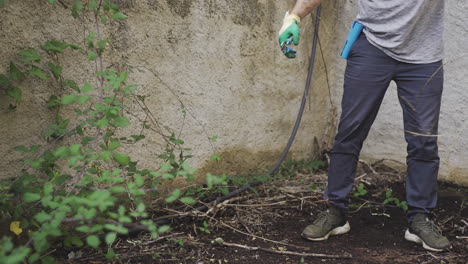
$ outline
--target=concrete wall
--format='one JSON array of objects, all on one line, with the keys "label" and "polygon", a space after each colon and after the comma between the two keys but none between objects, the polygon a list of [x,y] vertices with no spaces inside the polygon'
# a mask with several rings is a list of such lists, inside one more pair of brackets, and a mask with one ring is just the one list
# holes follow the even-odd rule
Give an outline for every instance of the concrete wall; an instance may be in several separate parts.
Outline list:
[{"label": "concrete wall", "polygon": [[[468,129],[465,115],[468,111],[468,94],[466,90],[468,82],[468,60],[466,48],[468,41],[468,2],[464,0],[446,0],[445,43],[446,56],[444,61],[445,65],[445,79],[443,100],[439,128],[439,145],[441,162],[440,179],[463,184],[468,184],[468,165],[466,161],[468,157]],[[397,97],[395,84],[392,82],[375,123],[362,151],[362,158],[374,160],[386,158],[405,162],[406,152],[406,143],[404,139],[402,113]],[[337,32],[339,43],[343,42],[348,30],[345,25],[349,25],[355,17],[357,12],[357,0],[353,1],[341,1],[339,8]],[[337,67],[337,84],[334,88],[333,98],[338,104],[342,93],[342,78],[345,65],[345,61],[339,61]],[[337,46],[336,51],[341,48]]]},{"label": "concrete wall", "polygon": [[[246,1],[210,0],[119,0],[122,10],[128,16],[128,20],[104,26],[104,34],[111,39],[110,51],[104,59],[105,65],[125,69],[133,69],[129,79],[140,86],[138,93],[147,96],[146,103],[162,125],[166,125],[180,134],[194,155],[191,164],[199,169],[200,174],[215,172],[242,173],[267,167],[274,163],[287,141],[296,117],[304,86],[313,31],[311,16],[301,24],[303,35],[297,60],[288,60],[279,52],[276,40],[284,12],[294,4],[295,0],[250,0]],[[312,90],[302,125],[290,156],[294,158],[310,157],[331,146],[334,134],[341,96],[345,61],[338,57],[349,27],[356,14],[357,0],[326,0],[323,5],[320,39],[321,48],[318,53]],[[448,0],[446,35],[447,50],[446,83],[441,126],[441,178],[468,185],[468,168],[465,162],[468,153],[465,118],[467,96],[463,89],[467,82],[467,61],[464,46],[467,41],[467,3],[463,0]],[[44,1],[7,1],[5,7],[0,10],[0,72],[5,72],[10,60],[16,61],[18,50],[38,46],[45,41],[55,39],[82,44],[82,35],[96,30],[93,22],[88,19],[77,21],[59,4],[51,6]],[[0,97],[0,146],[0,165],[2,178],[15,176],[20,168],[21,155],[12,151],[13,146],[43,143],[47,140],[40,134],[57,114],[69,115],[70,109],[49,110],[44,105],[51,94],[60,95],[53,84],[32,79],[21,84],[25,100],[15,111],[8,111],[9,98]],[[396,91],[393,85],[389,90],[380,113],[363,150],[363,158],[375,159],[388,158],[404,161],[405,156],[400,107],[397,102]],[[143,167],[156,168],[159,162],[156,155],[162,151],[164,144],[159,135],[145,130],[146,140],[127,148]],[[69,52],[59,58],[65,65],[64,75],[79,82],[90,81],[95,66],[77,53]],[[130,117],[135,124],[123,134],[138,134],[142,127],[137,119],[145,119],[144,115],[135,102],[129,102]],[[210,162],[209,157],[215,153],[221,154],[222,162]],[[181,102],[186,106],[187,114],[185,118],[181,110]],[[209,136],[218,136],[218,141],[209,143]]]},{"label": "concrete wall", "polygon": [[[304,38],[298,50],[299,59],[287,60],[278,49],[277,32],[281,25],[284,13],[295,1],[256,0],[242,1],[181,0],[149,1],[117,1],[128,16],[127,20],[104,26],[104,35],[110,38],[109,52],[104,59],[105,66],[132,70],[129,83],[137,83],[140,88],[137,93],[146,96],[146,103],[161,124],[173,129],[186,143],[186,147],[193,148],[191,164],[200,169],[200,173],[213,172],[243,173],[253,170],[261,170],[274,163],[287,142],[297,114],[304,87],[313,31],[311,18],[306,19],[302,26]],[[83,36],[96,30],[92,19],[76,20],[58,3],[52,6],[45,1],[6,1],[6,6],[0,9],[0,72],[6,73],[9,60],[18,61],[17,51],[31,47],[37,47],[50,38],[83,45]],[[2,95],[0,102],[0,132],[1,178],[14,177],[21,167],[21,155],[11,150],[14,146],[45,143],[47,139],[41,134],[57,114],[70,116],[70,109],[49,110],[44,105],[51,94],[59,95],[63,92],[54,88],[53,80],[43,82],[33,78],[21,84],[25,101],[14,111],[7,110],[10,99]],[[321,35],[321,41],[324,51],[317,59],[313,88],[303,122],[290,156],[298,159],[312,156],[323,146],[329,145],[333,122],[325,64],[330,64],[334,54],[326,48],[333,40],[333,25],[336,18],[335,4],[328,4],[323,9],[324,24],[328,24]],[[156,169],[159,163],[157,156],[164,148],[163,139],[157,134],[145,129],[146,140],[127,148],[141,166]],[[94,65],[78,52],[69,52],[59,58],[65,65],[64,76],[80,83],[97,81],[93,77]],[[128,101],[133,126],[122,134],[138,134],[141,130],[141,123],[137,120],[146,118],[136,102]],[[217,163],[208,161],[217,152],[223,160]],[[218,141],[209,143],[209,136],[218,136]],[[187,112],[186,118],[182,113],[181,102],[185,105]]]}]

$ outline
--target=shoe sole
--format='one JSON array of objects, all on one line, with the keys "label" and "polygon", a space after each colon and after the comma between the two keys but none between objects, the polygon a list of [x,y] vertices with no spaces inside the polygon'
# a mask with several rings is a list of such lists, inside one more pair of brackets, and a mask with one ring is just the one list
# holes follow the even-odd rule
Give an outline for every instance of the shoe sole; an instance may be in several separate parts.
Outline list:
[{"label": "shoe sole", "polygon": [[323,241],[328,239],[330,237],[328,236],[340,235],[348,233],[350,231],[350,227],[349,222],[346,222],[346,224],[340,227],[338,227],[330,231],[324,236],[319,238],[315,238],[307,237],[306,235],[302,234],[302,237],[308,240],[313,241]]},{"label": "shoe sole", "polygon": [[408,241],[417,243],[422,245],[424,249],[436,252],[441,252],[445,250],[446,249],[439,249],[428,246],[418,235],[414,234],[413,234],[408,230],[406,230],[405,235],[405,239]]}]

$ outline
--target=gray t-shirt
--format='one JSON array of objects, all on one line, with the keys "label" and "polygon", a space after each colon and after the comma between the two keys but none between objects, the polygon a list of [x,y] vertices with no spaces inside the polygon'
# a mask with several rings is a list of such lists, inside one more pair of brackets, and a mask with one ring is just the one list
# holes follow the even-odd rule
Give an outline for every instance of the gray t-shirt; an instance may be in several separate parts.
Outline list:
[{"label": "gray t-shirt", "polygon": [[403,62],[419,64],[436,62],[443,59],[443,36],[444,0],[359,0],[359,13],[357,19],[365,27],[364,32],[369,42],[393,58]]}]

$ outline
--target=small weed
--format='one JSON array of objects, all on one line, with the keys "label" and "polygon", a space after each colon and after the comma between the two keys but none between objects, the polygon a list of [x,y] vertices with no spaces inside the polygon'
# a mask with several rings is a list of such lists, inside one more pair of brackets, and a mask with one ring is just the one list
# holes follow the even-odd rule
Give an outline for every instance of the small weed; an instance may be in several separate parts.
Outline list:
[{"label": "small weed", "polygon": [[386,198],[383,202],[383,205],[390,204],[388,203],[393,203],[404,211],[406,212],[408,210],[408,206],[406,201],[401,201],[397,198],[391,196],[393,196],[393,190],[389,188],[386,191]]},{"label": "small weed", "polygon": [[299,173],[303,173],[306,174],[314,172],[320,169],[321,168],[326,166],[326,163],[322,161],[315,160],[309,159],[304,159],[302,160],[288,160],[283,163],[280,168],[278,174],[284,176],[282,177],[287,177],[296,176],[298,172]]},{"label": "small weed", "polygon": [[356,191],[353,195],[354,197],[358,197],[366,195],[368,192],[365,188],[364,184],[360,183],[362,184],[359,184]]},{"label": "small weed", "polygon": [[200,230],[208,234],[209,234],[213,233],[210,231],[208,227],[209,227],[209,226],[208,222],[204,221],[203,223],[203,227],[198,227],[199,229]]}]

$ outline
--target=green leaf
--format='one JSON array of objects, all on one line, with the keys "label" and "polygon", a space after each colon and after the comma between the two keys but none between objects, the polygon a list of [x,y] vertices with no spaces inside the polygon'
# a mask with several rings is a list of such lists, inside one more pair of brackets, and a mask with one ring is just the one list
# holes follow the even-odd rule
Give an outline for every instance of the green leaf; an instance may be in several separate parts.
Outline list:
[{"label": "green leaf", "polygon": [[85,83],[83,86],[83,88],[81,90],[82,93],[87,93],[92,91],[93,89],[93,88],[89,83]]},{"label": "green leaf", "polygon": [[109,162],[111,159],[111,153],[107,151],[102,151],[100,154],[101,159],[106,162]]},{"label": "green leaf", "polygon": [[136,142],[141,140],[145,138],[145,136],[143,135],[131,135],[131,136],[134,140]]},{"label": "green leaf", "polygon": [[59,53],[63,53],[66,48],[70,46],[70,45],[64,42],[59,41],[55,40],[51,40],[53,41],[49,41],[42,45],[41,48],[47,51],[50,51]]},{"label": "green leaf", "polygon": [[15,149],[16,150],[18,151],[27,153],[30,152],[28,148],[24,146],[16,146]]},{"label": "green leaf", "polygon": [[81,47],[75,44],[68,44],[71,49],[76,50],[81,49]]},{"label": "green leaf", "polygon": [[162,233],[166,232],[170,230],[170,226],[168,225],[164,225],[160,227],[159,226],[158,233]]},{"label": "green leaf", "polygon": [[98,42],[97,43],[98,47],[101,47],[99,48],[104,49],[109,40],[107,39],[103,39],[105,40],[102,40]]},{"label": "green leaf", "polygon": [[88,8],[97,14],[98,14],[97,11],[97,7],[98,9],[99,5],[96,0],[91,0],[90,2],[89,0]]},{"label": "green leaf", "polygon": [[47,104],[48,107],[52,107],[60,105],[60,103],[57,96],[53,95],[51,95]]},{"label": "green leaf", "polygon": [[51,71],[53,75],[56,79],[60,79],[59,78],[61,74],[63,69],[64,68],[59,65],[56,65],[50,62],[48,64],[49,68]]},{"label": "green leaf", "polygon": [[40,200],[41,196],[39,194],[35,193],[28,193],[28,192],[24,194],[24,198],[25,202],[33,202],[39,200]]},{"label": "green leaf", "polygon": [[221,159],[221,158],[218,154],[216,154],[214,155],[210,158],[212,161],[220,161]]},{"label": "green leaf", "polygon": [[25,77],[25,74],[18,69],[16,65],[12,62],[10,62],[9,74],[13,80],[19,80]]},{"label": "green leaf", "polygon": [[42,223],[49,220],[50,218],[51,220],[51,215],[50,215],[47,213],[43,211],[40,212],[33,217],[39,222]]},{"label": "green leaf", "polygon": [[128,234],[128,229],[126,227],[119,225],[109,224],[105,224],[104,226],[105,228],[110,230],[115,231],[118,233],[123,234]]},{"label": "green leaf", "polygon": [[70,237],[70,242],[74,245],[79,246],[77,247],[82,247],[84,244],[82,240],[77,236],[74,236]]},{"label": "green leaf", "polygon": [[88,48],[92,49],[93,47],[94,49],[94,41],[97,37],[96,33],[92,32],[86,37],[87,45],[88,43]]},{"label": "green leaf", "polygon": [[136,187],[141,187],[144,183],[144,178],[139,174],[138,173],[135,177],[135,184],[138,186]]},{"label": "green leaf", "polygon": [[72,104],[78,101],[79,97],[80,96],[73,94],[69,94],[71,95],[67,95],[61,98],[61,104],[66,105]]},{"label": "green leaf", "polygon": [[115,252],[113,248],[109,248],[107,253],[106,254],[106,259],[110,259],[108,260],[114,259],[115,255],[116,256]]},{"label": "green leaf", "polygon": [[91,97],[87,95],[81,95],[83,96],[79,96],[78,101],[80,104],[83,104],[87,102],[91,99]]},{"label": "green leaf", "polygon": [[182,202],[187,204],[192,205],[196,203],[196,200],[191,197],[183,197],[179,200]]},{"label": "green leaf", "polygon": [[100,242],[99,238],[97,236],[93,235],[89,236],[86,239],[88,245],[94,248],[97,248],[99,246]]},{"label": "green leaf", "polygon": [[48,78],[44,72],[39,68],[37,66],[33,66],[31,70],[29,70],[29,73],[43,80],[47,80]]},{"label": "green leaf", "polygon": [[103,24],[107,23],[107,17],[103,15],[104,16],[100,16],[100,20]]},{"label": "green leaf", "polygon": [[406,201],[404,201],[400,203],[399,206],[402,210],[403,209],[404,212],[408,211],[408,205]]},{"label": "green leaf", "polygon": [[90,50],[88,53],[88,60],[92,61],[96,60],[97,56],[98,56],[94,51]]},{"label": "green leaf", "polygon": [[53,155],[57,158],[65,158],[69,155],[69,151],[68,147],[64,146],[60,146],[62,147],[58,147],[53,153]]},{"label": "green leaf", "polygon": [[167,203],[171,203],[178,199],[179,198],[181,194],[181,190],[179,189],[175,189],[177,190],[174,190],[170,196],[165,199],[165,200]]},{"label": "green leaf", "polygon": [[124,127],[128,126],[130,122],[129,122],[128,118],[127,118],[123,116],[118,116],[120,117],[115,118],[113,123],[115,124],[113,125],[120,127]]},{"label": "green leaf", "polygon": [[75,81],[71,80],[66,80],[64,83],[64,85],[69,87],[78,92],[80,92],[80,90],[78,86]]},{"label": "green leaf", "polygon": [[166,162],[162,164],[160,169],[163,171],[168,171],[171,167],[170,163],[168,162]]},{"label": "green leaf", "polygon": [[390,198],[392,195],[393,190],[389,188],[386,190],[386,198]]},{"label": "green leaf", "polygon": [[[21,246],[12,250],[10,254],[5,258],[7,259],[5,263],[26,263],[26,259],[28,256],[31,250],[30,248],[22,246]],[[0,241],[0,244],[4,244],[4,241]],[[2,248],[2,251],[6,251],[5,248]],[[0,7],[2,6],[1,3],[3,1],[0,1]],[[3,255],[2,252],[0,254]],[[31,263],[33,262],[28,262]]]},{"label": "green leaf", "polygon": [[70,146],[70,151],[72,155],[80,155],[81,153],[81,145],[77,144],[73,144],[75,145]]},{"label": "green leaf", "polygon": [[4,5],[4,0],[0,0],[0,7],[4,7],[5,3]]},{"label": "green leaf", "polygon": [[82,4],[81,0],[75,0],[75,1],[72,7],[72,13],[73,17],[77,18],[76,17],[78,16],[78,12],[82,10],[83,8],[83,2]]},{"label": "green leaf", "polygon": [[12,89],[8,89],[6,92],[7,95],[15,99],[17,104],[20,104],[22,100],[22,90],[18,88],[10,88]]},{"label": "green leaf", "polygon": [[112,19],[119,20],[123,20],[127,18],[128,17],[124,14],[120,12],[116,12],[112,17]]},{"label": "green leaf", "polygon": [[120,142],[115,140],[116,141],[112,141],[108,146],[108,150],[111,151],[112,151],[120,147],[121,143],[120,145]]},{"label": "green leaf", "polygon": [[33,253],[35,254],[30,255],[28,259],[28,263],[35,263],[41,256],[42,255],[38,252]]},{"label": "green leaf", "polygon": [[55,0],[49,0],[47,1],[51,4],[54,4]]},{"label": "green leaf", "polygon": [[21,61],[23,62],[27,62],[40,61],[41,59],[41,58],[37,52],[37,50],[31,48],[31,49],[20,51],[19,53],[21,57]]},{"label": "green leaf", "polygon": [[177,145],[181,145],[184,144],[184,141],[179,139],[171,138],[170,141]]},{"label": "green leaf", "polygon": [[113,156],[115,161],[121,165],[124,166],[128,165],[130,162],[130,157],[128,155],[119,153],[115,153]]},{"label": "green leaf", "polygon": [[106,127],[108,125],[109,121],[107,118],[104,118],[96,122],[96,127],[102,129]]},{"label": "green leaf", "polygon": [[10,83],[11,83],[7,76],[3,75],[5,74],[0,74],[0,86],[7,87],[9,87]]},{"label": "green leaf", "polygon": [[110,188],[109,187],[109,191],[113,193],[122,193],[126,191],[127,190],[123,187],[121,186],[115,186]]},{"label": "green leaf", "polygon": [[108,233],[105,238],[105,240],[107,245],[111,245],[115,240],[117,236],[117,234],[113,232],[109,233]]}]

